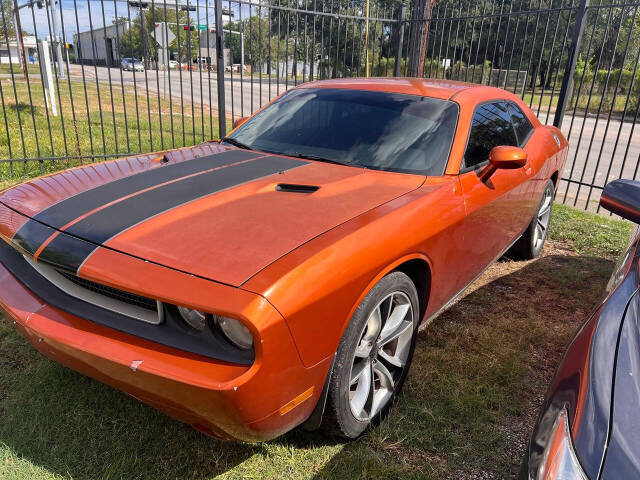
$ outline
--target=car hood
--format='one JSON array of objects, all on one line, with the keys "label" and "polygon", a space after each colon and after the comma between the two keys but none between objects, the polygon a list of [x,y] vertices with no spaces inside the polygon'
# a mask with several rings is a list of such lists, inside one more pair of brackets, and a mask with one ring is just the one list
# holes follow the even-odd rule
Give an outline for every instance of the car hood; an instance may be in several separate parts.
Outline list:
[{"label": "car hood", "polygon": [[425,179],[421,176],[375,171],[223,147],[212,142],[200,146],[161,154],[139,156],[74,169],[31,181],[0,194],[0,203],[29,219],[14,227],[13,242],[37,258],[71,270],[78,270],[97,248],[101,246],[198,276],[237,287],[275,260],[330,229],[363,213],[419,187]]}]

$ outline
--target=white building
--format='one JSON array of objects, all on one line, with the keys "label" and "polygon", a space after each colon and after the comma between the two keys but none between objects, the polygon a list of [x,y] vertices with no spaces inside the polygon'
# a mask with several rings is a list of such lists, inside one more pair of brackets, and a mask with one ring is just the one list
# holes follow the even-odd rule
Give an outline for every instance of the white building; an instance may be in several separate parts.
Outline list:
[{"label": "white building", "polygon": [[[199,52],[201,60],[193,59],[193,60],[214,66],[217,64],[216,49],[216,34],[210,31],[208,32],[204,31],[199,33]],[[231,51],[229,48],[225,48],[223,53],[225,65],[231,65]],[[197,48],[192,48],[192,57],[196,57],[198,54]]]},{"label": "white building", "polygon": [[[119,44],[126,35],[131,23],[137,20],[128,21],[103,27],[99,27],[75,34],[73,46],[77,63],[93,64],[111,66],[119,66],[121,57],[119,53]],[[209,31],[214,27],[212,22],[207,30],[199,32],[199,45],[187,45],[183,34],[181,48],[183,58],[191,56],[191,61],[215,64],[215,35]],[[155,0],[154,5],[156,9],[166,8],[175,10],[176,6],[175,0],[165,2],[161,0]],[[226,8],[222,8],[222,14],[223,25],[229,24],[235,12]],[[225,62],[230,62],[230,51],[225,48]],[[152,57],[157,47],[149,44],[149,53]],[[187,5],[182,0],[178,1],[179,8]],[[171,52],[170,57],[177,60],[176,52]],[[191,22],[195,21],[195,13],[191,12]],[[204,10],[200,6],[200,13],[204,15]],[[147,0],[147,6],[151,6],[151,1]],[[213,15],[214,11],[212,7],[209,15]]]},{"label": "white building", "polygon": [[[7,51],[7,42],[0,42],[0,63],[5,64],[12,63],[17,64],[21,64],[20,58],[19,47],[15,39],[9,39],[8,44],[9,48]],[[27,63],[32,63],[37,62],[37,44],[35,36],[23,36],[23,40],[24,52]]]}]

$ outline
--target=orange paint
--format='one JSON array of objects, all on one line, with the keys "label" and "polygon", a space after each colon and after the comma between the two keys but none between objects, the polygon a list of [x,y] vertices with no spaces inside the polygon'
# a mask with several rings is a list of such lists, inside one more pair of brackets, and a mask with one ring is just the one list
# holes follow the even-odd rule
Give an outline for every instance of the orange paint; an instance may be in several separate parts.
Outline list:
[{"label": "orange paint", "polygon": [[[254,441],[273,438],[304,422],[313,412],[344,329],[363,297],[382,276],[410,262],[424,269],[423,321],[435,314],[525,231],[534,214],[547,181],[563,168],[569,146],[557,128],[543,126],[520,99],[500,89],[456,82],[415,79],[346,79],[308,83],[298,88],[335,88],[376,90],[449,99],[460,106],[459,120],[445,175],[434,177],[369,170],[315,162],[231,188],[177,207],[125,230],[92,253],[78,271],[80,277],[139,295],[238,319],[254,335],[255,361],[251,366],[235,365],[180,351],[101,326],[44,304],[4,267],[0,265],[0,307],[15,319],[17,328],[43,353],[64,364],[122,390],[214,436]],[[86,166],[33,180],[0,193],[0,237],[6,241],[30,218],[53,204],[94,187],[153,168],[158,168],[157,153]],[[527,160],[523,168],[498,169],[484,182],[477,170],[460,172],[473,111],[482,102],[505,99],[519,104],[535,129],[524,148]],[[212,142],[164,153],[172,163],[229,149]],[[276,192],[278,182],[320,186],[313,194]]]}]

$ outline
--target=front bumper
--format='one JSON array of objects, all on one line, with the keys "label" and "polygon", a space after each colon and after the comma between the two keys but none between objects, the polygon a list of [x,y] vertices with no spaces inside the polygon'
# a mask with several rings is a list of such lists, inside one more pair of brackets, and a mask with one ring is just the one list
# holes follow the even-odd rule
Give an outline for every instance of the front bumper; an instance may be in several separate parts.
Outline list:
[{"label": "front bumper", "polygon": [[[260,316],[259,336],[254,363],[250,366],[234,364],[196,355],[142,339],[75,316],[46,304],[17,280],[4,265],[0,264],[0,309],[5,311],[16,327],[38,350],[50,358],[75,370],[121,390],[158,409],[214,437],[247,441],[261,441],[274,438],[297,426],[310,416],[319,398],[330,364],[330,358],[308,369],[303,366],[286,324],[277,311],[257,295],[255,305],[249,305],[246,310]],[[303,395],[305,400],[300,403],[294,402]]]}]

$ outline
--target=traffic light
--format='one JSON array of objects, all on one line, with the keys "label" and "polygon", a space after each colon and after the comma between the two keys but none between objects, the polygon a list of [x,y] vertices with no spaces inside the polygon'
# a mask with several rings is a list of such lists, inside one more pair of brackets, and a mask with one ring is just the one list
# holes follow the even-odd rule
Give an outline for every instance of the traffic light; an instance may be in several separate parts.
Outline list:
[{"label": "traffic light", "polygon": [[181,5],[180,9],[182,10],[180,11],[196,11],[196,6],[194,5]]},{"label": "traffic light", "polygon": [[187,31],[192,31],[196,30],[196,26],[190,25],[184,25],[184,30]]},{"label": "traffic light", "polygon": [[136,8],[140,8],[144,9],[148,8],[149,2],[147,1],[133,1],[131,0],[128,2],[130,6]]},{"label": "traffic light", "polygon": [[64,45],[65,49],[71,49],[73,48],[73,44],[71,43],[65,43]]}]

